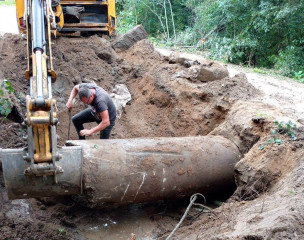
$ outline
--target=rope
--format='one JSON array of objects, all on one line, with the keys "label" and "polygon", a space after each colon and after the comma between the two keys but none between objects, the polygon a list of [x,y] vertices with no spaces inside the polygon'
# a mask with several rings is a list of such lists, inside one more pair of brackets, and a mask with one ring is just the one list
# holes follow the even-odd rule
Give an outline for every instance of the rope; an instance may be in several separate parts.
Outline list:
[{"label": "rope", "polygon": [[201,206],[208,209],[209,211],[213,210],[209,208],[202,204],[195,203],[196,200],[198,196],[199,196],[203,197],[204,201],[204,204],[206,204],[206,199],[202,194],[198,193],[195,194],[193,194],[190,199],[190,203],[187,208],[184,214],[177,225],[176,226],[170,234],[166,239],[167,240],[168,240],[173,236],[176,231],[180,226],[184,220],[190,210],[190,208],[193,206],[191,205],[196,205]]}]

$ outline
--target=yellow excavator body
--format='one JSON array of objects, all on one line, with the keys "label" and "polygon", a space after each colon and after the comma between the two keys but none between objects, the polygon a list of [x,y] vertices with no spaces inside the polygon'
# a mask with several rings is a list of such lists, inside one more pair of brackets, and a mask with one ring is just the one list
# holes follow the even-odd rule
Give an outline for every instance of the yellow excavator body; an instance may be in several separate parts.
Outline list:
[{"label": "yellow excavator body", "polygon": [[[115,0],[103,0],[99,1],[85,0],[49,0],[51,8],[51,13],[55,23],[50,31],[55,35],[74,35],[78,33],[94,33],[99,32],[111,36],[116,33],[116,21]],[[24,9],[32,2],[29,1],[19,0],[15,0],[16,3],[17,19],[20,32],[23,33],[26,31],[26,18]]]}]

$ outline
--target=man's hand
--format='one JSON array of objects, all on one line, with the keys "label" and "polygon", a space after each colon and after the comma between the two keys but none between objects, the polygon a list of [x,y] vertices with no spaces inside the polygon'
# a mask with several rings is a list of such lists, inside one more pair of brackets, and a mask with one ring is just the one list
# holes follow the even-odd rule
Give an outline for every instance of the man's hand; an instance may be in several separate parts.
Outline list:
[{"label": "man's hand", "polygon": [[66,104],[67,109],[68,109],[70,112],[73,106],[73,100],[69,100]]},{"label": "man's hand", "polygon": [[92,134],[93,132],[92,131],[87,129],[84,129],[80,131],[80,136],[87,136]]},{"label": "man's hand", "polygon": [[72,108],[74,103],[74,100],[79,90],[79,85],[75,85],[77,86],[74,86],[70,94],[70,96],[66,104],[66,106],[70,112]]},{"label": "man's hand", "polygon": [[70,100],[66,103],[65,107],[66,106],[70,113],[70,111],[71,111],[74,104],[73,105],[74,100]]}]

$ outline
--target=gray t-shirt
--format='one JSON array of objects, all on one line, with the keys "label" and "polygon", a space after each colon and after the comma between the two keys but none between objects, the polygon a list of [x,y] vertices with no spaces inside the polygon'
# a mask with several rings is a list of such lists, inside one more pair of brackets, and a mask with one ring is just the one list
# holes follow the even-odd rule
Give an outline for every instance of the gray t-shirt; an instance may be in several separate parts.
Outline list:
[{"label": "gray t-shirt", "polygon": [[102,112],[106,110],[108,110],[110,121],[114,121],[116,117],[116,108],[109,94],[102,88],[93,83],[81,83],[78,88],[84,87],[92,89],[95,89],[96,93],[95,92],[95,97],[93,101],[90,105],[92,110],[92,114],[98,119],[101,120],[100,117],[100,112]]}]

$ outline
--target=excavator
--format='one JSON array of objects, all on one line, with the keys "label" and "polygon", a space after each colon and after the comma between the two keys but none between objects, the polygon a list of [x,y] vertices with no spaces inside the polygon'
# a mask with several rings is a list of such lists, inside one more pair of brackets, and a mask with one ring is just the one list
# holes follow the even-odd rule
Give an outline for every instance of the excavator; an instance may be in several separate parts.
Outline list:
[{"label": "excavator", "polygon": [[58,121],[56,110],[56,101],[52,95],[52,84],[56,79],[56,74],[53,68],[51,39],[55,36],[89,32],[105,34],[111,36],[116,32],[115,0],[105,0],[97,1],[85,0],[81,1],[57,0],[16,0],[17,23],[21,33],[26,34],[27,40],[27,68],[25,72],[25,78],[30,82],[30,94],[26,98],[26,111],[27,141],[28,145],[27,149],[3,150],[3,163],[4,177],[9,198],[13,199],[20,198],[73,194],[81,192],[81,172],[82,160],[80,147],[73,147],[57,149],[57,141],[56,128]]},{"label": "excavator", "polygon": [[212,136],[177,138],[125,139],[73,140],[60,149],[57,145],[56,127],[58,123],[56,101],[52,95],[52,84],[56,79],[56,73],[53,68],[52,49],[52,37],[63,35],[73,35],[85,33],[100,33],[112,36],[116,29],[115,0],[92,1],[88,0],[16,0],[17,18],[19,28],[21,33],[26,34],[27,44],[27,68],[25,72],[25,78],[29,81],[30,92],[26,99],[26,115],[25,122],[27,129],[27,147],[23,149],[0,149],[5,186],[9,199],[18,199],[83,194],[93,206],[119,206],[125,204],[188,196],[196,192],[209,192],[215,189],[222,189],[234,183],[233,171],[234,165],[239,159],[241,154],[235,143],[221,136]]},{"label": "excavator", "polygon": [[[45,24],[50,23],[49,30],[46,24],[44,27],[46,32],[50,31],[53,35],[76,35],[80,33],[92,33],[94,34],[99,33],[111,36],[116,33],[116,23],[115,0],[101,0],[97,1],[87,0],[46,0],[44,1],[40,1],[44,12]],[[21,33],[30,31],[31,24],[31,18],[33,15],[32,7],[36,5],[35,1],[23,0],[15,0],[16,4],[17,20],[18,26]],[[38,18],[35,23],[40,22]]]}]

